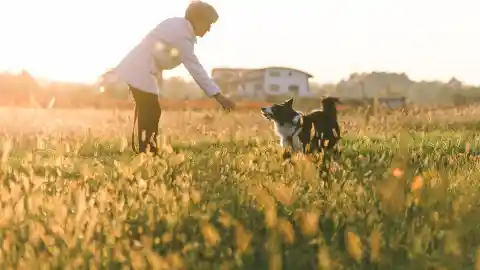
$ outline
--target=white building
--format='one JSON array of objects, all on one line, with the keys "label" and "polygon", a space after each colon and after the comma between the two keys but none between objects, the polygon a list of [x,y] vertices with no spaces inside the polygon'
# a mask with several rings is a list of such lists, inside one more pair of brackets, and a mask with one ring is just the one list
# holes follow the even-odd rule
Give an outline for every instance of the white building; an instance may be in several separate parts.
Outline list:
[{"label": "white building", "polygon": [[218,68],[212,70],[212,78],[217,82],[224,92],[230,95],[248,98],[263,99],[268,96],[281,96],[286,95],[294,97],[308,97],[312,96],[309,86],[309,78],[314,77],[310,74],[296,69],[283,67],[266,67],[268,68],[254,69]]}]

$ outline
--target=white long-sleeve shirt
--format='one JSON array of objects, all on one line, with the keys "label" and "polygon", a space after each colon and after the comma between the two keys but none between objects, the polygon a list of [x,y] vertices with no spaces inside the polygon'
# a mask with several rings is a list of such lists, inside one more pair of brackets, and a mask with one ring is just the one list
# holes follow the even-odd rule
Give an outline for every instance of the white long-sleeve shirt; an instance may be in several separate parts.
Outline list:
[{"label": "white long-sleeve shirt", "polygon": [[[123,58],[114,70],[114,71],[121,80],[140,90],[155,94],[161,94],[161,87],[157,80],[161,80],[162,70],[169,70],[178,66],[182,63],[195,81],[208,97],[220,92],[218,85],[213,81],[199,61],[194,51],[194,46],[197,41],[192,25],[187,19],[180,17],[174,17],[165,20],[158,25],[136,46]],[[158,50],[162,45],[166,50]]]}]

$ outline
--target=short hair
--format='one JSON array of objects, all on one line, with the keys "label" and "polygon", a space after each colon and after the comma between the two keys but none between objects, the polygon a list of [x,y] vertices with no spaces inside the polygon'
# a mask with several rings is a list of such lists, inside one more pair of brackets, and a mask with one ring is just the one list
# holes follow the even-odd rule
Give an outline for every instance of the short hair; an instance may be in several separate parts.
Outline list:
[{"label": "short hair", "polygon": [[200,19],[204,19],[211,20],[212,23],[214,23],[218,20],[219,16],[217,12],[213,6],[205,2],[198,0],[193,0],[188,6],[185,12],[185,18],[191,21],[195,21]]}]

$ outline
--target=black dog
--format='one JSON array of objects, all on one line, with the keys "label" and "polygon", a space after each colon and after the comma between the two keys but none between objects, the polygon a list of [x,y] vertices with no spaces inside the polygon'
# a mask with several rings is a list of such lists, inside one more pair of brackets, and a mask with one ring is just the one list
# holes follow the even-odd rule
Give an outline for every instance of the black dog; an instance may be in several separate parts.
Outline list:
[{"label": "black dog", "polygon": [[[276,132],[281,139],[280,144],[285,148],[290,148],[295,152],[302,150],[303,153],[309,153],[320,152],[324,149],[332,149],[336,144],[340,138],[340,132],[337,120],[337,114],[336,103],[340,103],[339,98],[329,97],[322,100],[323,107],[323,111],[314,111],[306,115],[293,109],[293,98],[279,104],[275,104],[269,107],[265,107],[261,109],[262,113],[265,118],[274,122]],[[291,157],[288,151],[283,154],[285,158]]]},{"label": "black dog", "polygon": [[[333,97],[328,97],[322,100],[323,110],[314,111],[303,117],[304,127],[302,131],[299,135],[301,137],[300,141],[308,141],[310,138],[310,152],[320,152],[323,150],[331,150],[337,144],[341,137],[338,121],[336,104],[341,104],[340,99]],[[313,126],[314,131],[313,138],[310,133]]]}]

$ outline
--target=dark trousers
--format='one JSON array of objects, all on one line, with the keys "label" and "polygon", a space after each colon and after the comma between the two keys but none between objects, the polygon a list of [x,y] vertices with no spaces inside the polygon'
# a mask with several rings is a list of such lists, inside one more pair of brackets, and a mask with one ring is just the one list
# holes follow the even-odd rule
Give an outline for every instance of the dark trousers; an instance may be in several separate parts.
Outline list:
[{"label": "dark trousers", "polygon": [[[145,92],[129,85],[129,90],[130,90],[135,103],[135,113],[137,122],[139,151],[145,153],[148,147],[150,152],[156,154],[157,150],[156,140],[158,135],[159,122],[161,114],[161,110],[157,95]],[[134,135],[132,132],[132,146],[134,150]]]}]

